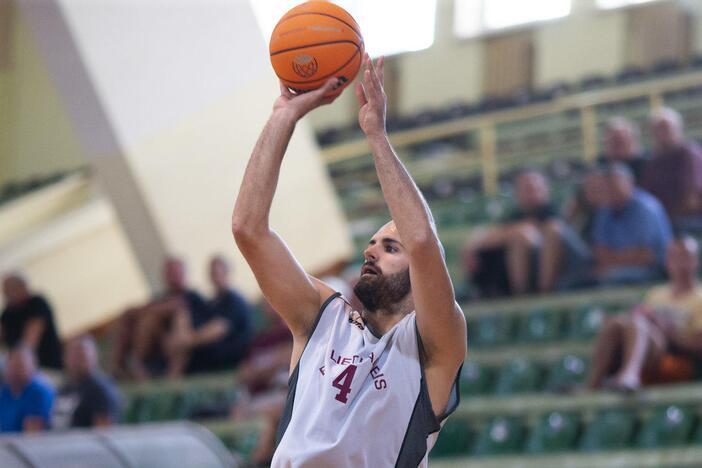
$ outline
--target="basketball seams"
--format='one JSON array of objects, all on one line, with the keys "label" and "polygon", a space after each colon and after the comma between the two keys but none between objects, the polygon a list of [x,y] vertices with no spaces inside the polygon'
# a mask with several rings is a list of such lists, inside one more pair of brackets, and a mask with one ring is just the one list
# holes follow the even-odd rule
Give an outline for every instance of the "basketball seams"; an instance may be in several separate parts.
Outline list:
[{"label": "basketball seams", "polygon": [[273,57],[280,54],[297,50],[327,45],[347,43],[352,44],[358,50],[360,50],[360,45],[355,43],[354,41],[346,40],[339,40],[335,41],[331,41],[319,43],[308,44],[300,46],[285,49],[270,53],[270,56]]},{"label": "basketball seams", "polygon": [[360,55],[360,49],[357,47],[356,51],[351,56],[345,63],[333,71],[324,76],[317,78],[313,80],[303,81],[294,81],[281,78],[285,83],[300,84],[307,84],[314,83],[318,81],[322,81],[327,79],[350,64],[355,59],[357,55]]},{"label": "basketball seams", "polygon": [[[332,76],[342,75],[350,81],[356,77],[363,55],[365,45],[358,25],[352,16],[342,8],[330,3],[319,3],[324,6],[315,6],[311,2],[294,8],[284,15],[275,27],[270,42],[269,54],[274,69],[282,82],[292,89],[300,88],[316,88]],[[307,71],[298,69],[305,62],[310,61],[301,54],[310,53],[313,58],[320,60],[319,71],[313,63]],[[327,71],[342,60],[345,62],[332,71]],[[304,41],[315,41],[320,41],[305,45]],[[319,29],[311,28],[315,25],[320,25]],[[351,52],[347,59],[342,58]],[[294,80],[287,80],[286,75]],[[325,28],[332,32],[324,32]],[[353,50],[347,44],[353,45]],[[340,87],[345,88],[347,83]]]},{"label": "basketball seams", "polygon": [[282,24],[288,20],[292,18],[308,15],[314,15],[323,16],[327,17],[332,18],[346,25],[356,34],[358,38],[362,41],[361,31],[355,27],[342,19],[328,13],[316,12],[302,12],[300,13],[296,13],[292,15],[284,17],[276,26],[274,29],[276,29]]}]

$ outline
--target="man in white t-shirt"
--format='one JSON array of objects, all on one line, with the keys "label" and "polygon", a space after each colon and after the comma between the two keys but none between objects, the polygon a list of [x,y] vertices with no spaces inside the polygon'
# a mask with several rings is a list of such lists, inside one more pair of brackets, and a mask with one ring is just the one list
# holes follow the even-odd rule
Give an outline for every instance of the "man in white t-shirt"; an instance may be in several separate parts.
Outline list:
[{"label": "man in white t-shirt", "polygon": [[[444,418],[457,407],[458,395],[456,381],[467,347],[465,318],[454,297],[454,293],[432,217],[425,200],[388,141],[385,126],[386,97],[383,88],[383,59],[374,65],[366,54],[355,90],[360,105],[359,123],[368,140],[381,187],[393,219],[373,236],[364,252],[365,259],[355,293],[365,307],[355,312],[344,297],[319,280],[304,272],[282,240],[268,226],[269,213],[284,153],[297,121],[316,107],[334,101],[325,97],[338,87],[337,79],[330,79],[318,90],[295,96],[284,86],[249,161],[233,214],[233,232],[238,246],[252,269],[267,300],[283,318],[294,336],[288,399],[278,432],[278,447],[271,463],[275,467],[423,467]],[[308,241],[318,242],[312,229]]]}]

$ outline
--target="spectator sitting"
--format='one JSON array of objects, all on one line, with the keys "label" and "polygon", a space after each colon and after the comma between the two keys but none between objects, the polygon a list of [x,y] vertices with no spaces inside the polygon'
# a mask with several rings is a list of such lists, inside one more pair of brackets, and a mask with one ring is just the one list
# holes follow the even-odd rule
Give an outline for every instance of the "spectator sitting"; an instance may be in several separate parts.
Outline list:
[{"label": "spectator sitting", "polygon": [[482,295],[487,297],[508,294],[522,294],[537,289],[542,292],[550,291],[555,287],[557,275],[570,276],[572,270],[579,270],[589,257],[588,247],[568,225],[558,218],[556,210],[549,200],[549,188],[545,177],[536,170],[530,169],[521,172],[516,179],[517,211],[498,226],[474,230],[464,249],[464,260],[466,268],[472,275],[472,282],[478,286]]},{"label": "spectator sitting", "polygon": [[627,165],[631,171],[637,184],[641,183],[648,157],[642,150],[640,144],[640,133],[638,128],[634,123],[627,119],[622,117],[614,117],[607,122],[603,144],[603,153],[597,161],[602,164],[619,163]]},{"label": "spectator sitting", "polygon": [[604,171],[600,168],[595,168],[590,170],[586,173],[578,190],[574,197],[568,204],[565,210],[565,220],[580,236],[584,240],[589,244],[592,240],[594,220],[598,209],[603,207],[606,203],[607,183]]},{"label": "spectator sitting", "polygon": [[187,287],[185,265],[180,259],[172,257],[164,261],[163,274],[166,291],[161,297],[143,306],[128,310],[117,324],[117,336],[110,365],[115,375],[143,380],[155,373],[162,373],[168,369],[176,369],[182,367],[179,356],[169,357],[165,351],[174,319],[182,311],[186,311],[189,315],[188,319],[197,327],[209,319],[211,314],[208,306],[199,294]]},{"label": "spectator sitting", "polygon": [[59,390],[55,400],[52,415],[52,428],[57,429],[97,427],[106,427],[119,422],[121,410],[121,405],[118,391],[115,386],[101,371],[98,366],[98,352],[94,339],[89,336],[81,336],[71,340],[66,344],[65,357],[65,370],[68,381]]},{"label": "spectator sitting", "polygon": [[209,304],[211,315],[207,320],[197,324],[192,322],[191,315],[180,311],[175,318],[173,330],[168,341],[168,349],[169,357],[173,363],[168,374],[173,377],[180,376],[185,368],[190,372],[212,371],[236,366],[247,355],[253,333],[251,308],[244,298],[229,286],[229,266],[223,257],[215,256],[210,263],[210,278],[215,291],[215,296]]},{"label": "spectator sitting", "polygon": [[681,229],[702,229],[702,150],[696,142],[685,140],[682,117],[675,111],[665,107],[653,113],[651,123],[655,146],[653,158],[648,162],[642,183],[642,187],[647,190],[661,201],[673,223]]},{"label": "spectator sitting", "polygon": [[265,300],[261,308],[268,321],[266,329],[255,338],[248,358],[243,362],[237,377],[238,383],[242,385],[237,401],[232,411],[232,417],[238,420],[261,418],[265,423],[251,456],[254,466],[269,466],[276,444],[276,432],[286,401],[292,349],[292,336],[288,328],[280,317]]},{"label": "spectator sitting", "polygon": [[607,167],[607,190],[608,206],[598,210],[593,227],[593,238],[596,282],[604,285],[633,283],[656,280],[662,278],[665,249],[671,239],[671,228],[665,212],[659,202],[647,192],[634,187],[633,177],[629,169],[621,164],[614,164]]},{"label": "spectator sitting", "polygon": [[10,350],[7,357],[5,380],[0,389],[0,432],[36,432],[49,428],[50,413],[54,397],[54,391],[52,387],[37,375],[35,359],[31,349],[25,346],[19,346]]},{"label": "spectator sitting", "polygon": [[0,318],[0,336],[6,347],[11,348],[19,346],[25,346],[37,354],[39,366],[49,368],[60,369],[62,365],[61,346],[58,336],[51,307],[42,296],[31,293],[25,280],[19,274],[10,274],[3,279],[3,290],[6,306]]},{"label": "spectator sitting", "polygon": [[699,373],[702,361],[702,287],[697,280],[699,247],[696,241],[689,237],[682,237],[672,242],[667,249],[666,267],[670,278],[669,283],[652,289],[646,297],[642,305],[634,309],[632,313],[615,317],[606,322],[596,340],[590,373],[587,384],[592,389],[607,386],[614,389],[628,391],[638,389],[646,375],[656,376],[667,353],[691,357],[696,364],[686,377],[690,378]]}]

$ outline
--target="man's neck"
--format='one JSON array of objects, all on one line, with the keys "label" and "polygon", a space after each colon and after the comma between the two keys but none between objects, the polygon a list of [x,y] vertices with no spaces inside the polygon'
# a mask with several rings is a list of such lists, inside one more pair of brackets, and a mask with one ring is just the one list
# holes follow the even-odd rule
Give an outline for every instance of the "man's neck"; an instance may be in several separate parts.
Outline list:
[{"label": "man's neck", "polygon": [[414,310],[414,304],[411,295],[407,295],[409,296],[390,308],[380,309],[374,312],[369,312],[364,309],[361,314],[363,319],[374,335],[381,336],[385,334],[403,318]]},{"label": "man's neck", "polygon": [[682,279],[671,283],[672,291],[674,295],[683,295],[688,293],[696,287],[698,283],[695,278],[688,278],[686,279]]},{"label": "man's neck", "polygon": [[684,146],[686,141],[682,140],[671,144],[662,145],[658,145],[658,151],[662,153],[672,153],[680,151]]},{"label": "man's neck", "polygon": [[28,294],[24,295],[11,302],[9,300],[7,304],[9,305],[9,306],[20,307],[24,305],[30,300],[32,296]]},{"label": "man's neck", "polygon": [[638,152],[631,152],[629,153],[621,153],[616,155],[612,155],[611,159],[615,160],[616,161],[630,161],[637,158],[638,156]]},{"label": "man's neck", "polygon": [[33,380],[31,379],[27,381],[16,385],[9,385],[10,392],[11,392],[13,396],[17,396],[21,394],[27,387],[31,382]]},{"label": "man's neck", "polygon": [[86,380],[94,374],[95,370],[96,369],[91,369],[84,372],[77,373],[71,376],[70,377],[70,381],[75,384],[79,384]]}]

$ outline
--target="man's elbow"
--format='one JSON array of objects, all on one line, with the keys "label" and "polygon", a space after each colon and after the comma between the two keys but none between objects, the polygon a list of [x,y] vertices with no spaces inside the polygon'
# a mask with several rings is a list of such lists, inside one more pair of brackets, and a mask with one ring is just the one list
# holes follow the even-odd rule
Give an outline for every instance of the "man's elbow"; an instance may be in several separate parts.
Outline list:
[{"label": "man's elbow", "polygon": [[417,253],[423,253],[434,250],[443,251],[441,244],[435,232],[429,228],[423,231],[414,233],[409,239],[402,239],[410,254]]},{"label": "man's elbow", "polygon": [[253,240],[262,235],[268,229],[259,228],[253,223],[247,220],[234,217],[232,221],[232,233],[237,243],[245,243]]}]

